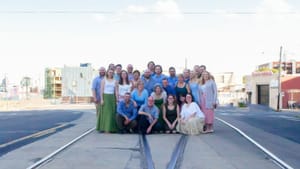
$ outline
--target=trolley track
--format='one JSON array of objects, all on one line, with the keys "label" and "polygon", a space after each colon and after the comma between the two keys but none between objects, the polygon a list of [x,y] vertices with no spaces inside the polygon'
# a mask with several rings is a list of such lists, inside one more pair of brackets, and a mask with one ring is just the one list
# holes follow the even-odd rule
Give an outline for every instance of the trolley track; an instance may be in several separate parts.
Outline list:
[{"label": "trolley track", "polygon": [[[153,169],[157,168],[178,169],[182,168],[182,164],[185,156],[185,150],[187,145],[189,141],[190,136],[184,135],[166,135],[162,134],[152,135],[141,135],[131,134],[127,136],[130,136],[135,141],[136,145],[134,145],[134,141],[130,143],[132,145],[126,148],[126,147],[118,146],[120,147],[112,146],[100,147],[100,149],[110,151],[124,151],[131,152],[127,159],[126,165],[122,166],[117,167],[127,169],[132,168]],[[86,136],[94,132],[96,128],[91,128],[73,140],[69,143],[63,146],[52,153],[48,155],[26,169],[35,169],[41,167],[47,168],[47,164],[56,160],[54,157],[66,150],[68,148],[70,148],[76,144],[80,140],[84,140]],[[98,133],[94,133],[95,136],[100,139],[107,136],[112,136],[115,138],[121,138],[125,135],[111,134],[106,135]],[[157,157],[157,153],[167,151],[169,152],[164,153],[164,161],[163,163],[157,159],[162,157]],[[289,166],[279,165],[283,168],[293,168]],[[273,155],[267,154],[270,159],[274,159]],[[196,136],[196,137],[192,136],[193,138],[202,139]],[[278,160],[274,160],[277,163],[282,161]],[[197,153],[189,151],[188,153]],[[100,137],[97,136],[98,134],[102,136]],[[105,153],[100,155],[105,156]],[[260,149],[262,148],[256,145]],[[192,154],[189,154],[190,158]],[[100,169],[103,166],[99,166]],[[193,141],[196,139],[192,139]]]}]

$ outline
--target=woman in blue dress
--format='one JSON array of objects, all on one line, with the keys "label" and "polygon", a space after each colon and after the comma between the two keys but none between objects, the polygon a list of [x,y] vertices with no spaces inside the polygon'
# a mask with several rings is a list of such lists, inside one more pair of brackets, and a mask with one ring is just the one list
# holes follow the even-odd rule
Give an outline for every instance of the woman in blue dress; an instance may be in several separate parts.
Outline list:
[{"label": "woman in blue dress", "polygon": [[193,71],[191,71],[190,74],[189,86],[190,86],[191,93],[193,97],[194,102],[198,104],[199,106],[200,104],[200,79],[198,79],[196,73]]}]

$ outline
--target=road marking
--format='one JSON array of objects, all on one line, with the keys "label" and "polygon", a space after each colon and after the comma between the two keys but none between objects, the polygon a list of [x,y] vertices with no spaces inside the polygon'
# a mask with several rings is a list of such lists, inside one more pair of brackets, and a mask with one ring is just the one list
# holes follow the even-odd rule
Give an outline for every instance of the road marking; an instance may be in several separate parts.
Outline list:
[{"label": "road marking", "polygon": [[43,164],[48,161],[48,160],[62,151],[73,144],[78,141],[82,138],[90,133],[96,129],[96,127],[92,128],[87,131],[81,135],[74,139],[70,142],[58,149],[52,153],[48,155],[32,165],[27,168],[28,169],[34,169],[39,166]]},{"label": "road marking", "polygon": [[229,123],[224,120],[217,117],[215,118],[220,121],[226,125],[230,127],[236,131],[252,143],[264,152],[269,156],[275,161],[277,162],[274,164],[280,165],[280,167],[284,167],[286,169],[293,169],[293,167],[292,167],[283,161],[278,157],[265,148],[257,142],[247,135],[242,131],[236,127]]},{"label": "road marking", "polygon": [[30,138],[36,138],[52,133],[54,133],[57,129],[65,127],[67,124],[68,123],[64,123],[60,125],[55,127],[44,130],[30,135],[22,137],[23,138],[18,138],[18,139],[5,143],[0,145],[0,148],[3,148],[10,145],[14,144],[18,142],[23,141]]},{"label": "road marking", "polygon": [[276,118],[280,118],[292,121],[300,121],[300,119],[294,116],[280,115],[272,115],[268,117]]},{"label": "road marking", "polygon": [[219,115],[230,116],[244,116],[247,114],[237,113],[233,113],[223,112],[218,114],[221,114]]}]

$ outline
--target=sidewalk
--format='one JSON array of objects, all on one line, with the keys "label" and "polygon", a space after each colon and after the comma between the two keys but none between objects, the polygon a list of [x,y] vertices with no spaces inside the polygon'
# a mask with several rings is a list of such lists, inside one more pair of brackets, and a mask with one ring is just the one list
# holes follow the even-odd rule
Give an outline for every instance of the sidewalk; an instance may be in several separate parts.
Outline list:
[{"label": "sidewalk", "polygon": [[37,110],[56,109],[95,109],[95,105],[93,103],[77,104],[63,104],[50,100],[39,98],[32,98],[34,99],[24,100],[0,100],[0,112],[18,111],[25,110]]}]

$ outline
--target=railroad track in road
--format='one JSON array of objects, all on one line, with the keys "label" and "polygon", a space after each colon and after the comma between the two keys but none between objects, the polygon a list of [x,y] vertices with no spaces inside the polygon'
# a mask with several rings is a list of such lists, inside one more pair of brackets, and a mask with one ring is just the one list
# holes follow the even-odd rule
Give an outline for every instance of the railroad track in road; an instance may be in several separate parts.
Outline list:
[{"label": "railroad track in road", "polygon": [[73,144],[75,143],[90,133],[96,129],[94,128],[92,128],[88,130],[71,141],[60,148],[56,150],[50,154],[43,158],[27,168],[28,169],[35,169],[42,165],[46,163],[52,158],[63,151],[64,150],[69,147]]},{"label": "railroad track in road", "polygon": [[[133,151],[138,151],[140,154],[140,158],[139,167],[145,169],[150,169],[159,168],[161,167],[155,166],[155,161],[153,161],[151,152],[151,148],[149,144],[149,142],[146,135],[140,135],[142,134],[138,135],[138,149],[130,149]],[[47,169],[47,164],[51,161],[55,161],[55,156],[56,156],[64,151],[68,151],[66,149],[70,148],[80,140],[82,139],[94,131],[95,131],[95,128],[91,128],[65,145],[56,150],[50,154],[41,159],[27,168],[28,169],[36,169],[40,167],[46,167]],[[168,164],[167,169],[179,169],[183,156],[184,149],[188,139],[188,136],[184,135],[181,135],[177,143],[173,149],[173,153]],[[106,147],[106,149],[110,149],[127,150],[126,148]],[[128,164],[123,168],[128,168]],[[170,143],[166,143],[164,144],[168,144]],[[162,147],[160,148],[163,148],[163,144]],[[122,137],[122,135],[119,136]],[[176,141],[175,139],[174,142]]]},{"label": "railroad track in road", "polygon": [[[118,168],[130,169],[133,168],[152,169],[159,168],[176,169],[180,169],[183,165],[182,165],[185,160],[184,157],[187,155],[191,157],[191,154],[186,154],[187,153],[195,153],[196,157],[198,152],[186,152],[185,150],[189,141],[190,136],[185,135],[173,134],[162,134],[140,135],[130,134],[137,143],[133,149],[134,144],[130,143],[132,145],[128,148],[119,146],[112,143],[111,145],[102,147],[97,147],[99,151],[101,148],[99,159],[102,159],[105,154],[101,153],[105,150],[107,152],[112,151],[121,153],[125,151],[128,152],[130,151],[131,157],[126,157],[127,161],[124,166],[118,166]],[[94,132],[96,128],[91,128],[67,144],[58,149],[52,153],[46,156],[34,164],[28,167],[27,169],[36,169],[40,167],[48,168],[47,165],[50,161],[53,162],[57,159],[53,158],[67,149],[67,148],[71,149],[80,140],[84,140],[86,136]],[[265,153],[270,160],[281,168],[287,169],[291,169],[293,168],[281,160],[269,151],[265,149],[257,143],[255,143],[248,138],[242,131],[227,123],[221,119],[217,118],[217,120],[227,125],[237,131],[240,135],[248,140]],[[125,135],[109,134],[102,134],[96,133],[101,135],[100,139],[107,136],[112,136],[115,138],[121,138]],[[113,157],[109,157],[111,162],[119,160]],[[200,137],[194,137],[192,138],[203,139]],[[132,160],[134,158],[140,162]],[[66,156],[61,156],[62,159]],[[86,168],[90,168],[87,165]],[[160,156],[161,153],[164,154]],[[110,165],[110,163],[105,165]],[[104,166],[99,166],[100,168]],[[134,155],[131,154],[137,153]]]}]

